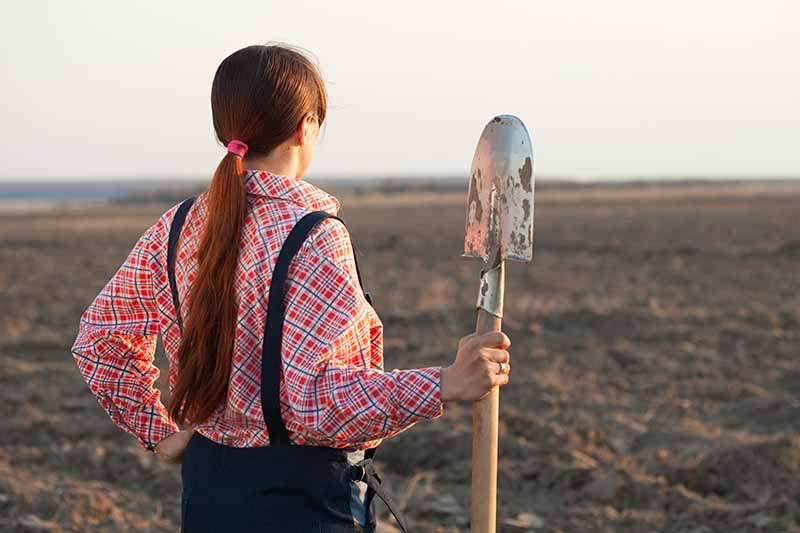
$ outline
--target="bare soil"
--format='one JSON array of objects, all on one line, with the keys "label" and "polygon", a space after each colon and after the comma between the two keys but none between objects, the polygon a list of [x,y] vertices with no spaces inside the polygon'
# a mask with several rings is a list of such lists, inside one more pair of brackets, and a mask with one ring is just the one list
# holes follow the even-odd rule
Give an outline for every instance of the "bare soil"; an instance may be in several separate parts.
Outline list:
[{"label": "bare soil", "polygon": [[[512,340],[513,380],[502,390],[498,517],[500,531],[708,533],[800,530],[800,184],[728,184],[544,186],[536,193],[534,262],[507,264],[504,330]],[[83,382],[70,353],[80,314],[119,266],[138,237],[171,203],[150,202],[72,210],[0,213],[0,513],[0,531],[178,531],[179,523],[180,467],[159,463],[109,420]],[[336,191],[356,246],[365,283],[384,322],[386,369],[450,364],[459,338],[474,329],[480,261],[462,258],[466,191],[413,191]],[[383,474],[418,531],[467,531],[470,475],[470,406],[454,404],[435,422],[422,423],[384,444],[377,455]],[[165,359],[159,347],[160,385],[167,400]],[[394,530],[384,509],[382,531]]]}]

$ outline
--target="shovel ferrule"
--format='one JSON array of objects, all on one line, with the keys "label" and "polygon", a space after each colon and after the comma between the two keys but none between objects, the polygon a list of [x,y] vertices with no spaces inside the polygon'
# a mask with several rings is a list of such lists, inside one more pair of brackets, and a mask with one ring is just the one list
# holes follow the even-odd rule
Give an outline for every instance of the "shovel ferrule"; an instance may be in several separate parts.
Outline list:
[{"label": "shovel ferrule", "polygon": [[504,261],[500,261],[496,266],[486,271],[481,270],[481,277],[480,288],[477,303],[477,307],[499,318],[502,318],[503,310],[504,282]]}]

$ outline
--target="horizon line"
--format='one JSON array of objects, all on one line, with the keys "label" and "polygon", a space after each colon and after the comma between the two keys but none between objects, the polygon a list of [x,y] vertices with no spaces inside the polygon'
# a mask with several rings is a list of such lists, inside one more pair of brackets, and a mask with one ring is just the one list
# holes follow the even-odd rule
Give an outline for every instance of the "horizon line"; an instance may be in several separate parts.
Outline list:
[{"label": "horizon line", "polygon": [[[766,175],[748,174],[733,175],[711,174],[686,174],[643,175],[636,174],[613,176],[604,175],[586,176],[559,174],[536,176],[536,180],[542,182],[561,182],[572,183],[595,182],[646,182],[655,181],[659,182],[724,181],[792,181],[800,179],[800,174],[770,174]],[[80,177],[74,176],[44,177],[0,177],[0,184],[32,184],[113,182],[128,183],[151,183],[155,182],[176,183],[209,182],[212,176],[202,177],[195,175],[179,175],[161,176],[149,174],[143,175],[115,176],[111,177],[89,176]],[[356,181],[360,180],[373,181],[435,180],[452,181],[468,180],[469,174],[443,173],[431,174],[308,174],[301,179],[309,181]]]}]

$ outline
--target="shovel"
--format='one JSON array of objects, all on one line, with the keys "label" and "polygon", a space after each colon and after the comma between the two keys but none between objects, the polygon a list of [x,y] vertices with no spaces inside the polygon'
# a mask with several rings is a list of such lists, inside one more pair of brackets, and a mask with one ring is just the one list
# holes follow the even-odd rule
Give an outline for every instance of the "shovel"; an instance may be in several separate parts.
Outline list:
[{"label": "shovel", "polygon": [[[533,225],[534,189],[532,145],[528,132],[521,120],[513,115],[500,115],[493,118],[485,127],[478,143],[472,163],[468,197],[465,244],[463,257],[479,257],[483,259],[477,305],[477,334],[501,330],[504,293],[504,264],[506,259],[524,262],[531,262],[533,249]],[[473,404],[472,477],[470,524],[471,533],[494,533],[496,529],[496,513],[499,389],[495,386],[490,394]]]}]

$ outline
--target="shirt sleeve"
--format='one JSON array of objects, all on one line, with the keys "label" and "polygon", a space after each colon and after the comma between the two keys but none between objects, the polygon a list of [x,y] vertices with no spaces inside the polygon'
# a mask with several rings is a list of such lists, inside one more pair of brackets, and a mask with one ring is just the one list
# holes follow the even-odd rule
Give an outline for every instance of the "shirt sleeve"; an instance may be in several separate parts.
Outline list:
[{"label": "shirt sleeve", "polygon": [[163,225],[159,221],[144,232],[124,262],[81,316],[78,334],[71,350],[79,370],[91,391],[115,424],[137,438],[140,445],[151,451],[160,440],[178,431],[178,426],[172,421],[160,399],[160,391],[153,386],[161,371],[153,364],[159,327],[159,318],[152,278],[153,268],[161,268],[156,252],[157,238]]},{"label": "shirt sleeve", "polygon": [[282,398],[289,398],[283,417],[289,432],[302,435],[304,441],[332,447],[375,446],[379,440],[402,432],[421,420],[437,418],[443,414],[440,384],[441,367],[383,371],[382,323],[365,297],[359,283],[348,232],[345,226],[335,219],[324,219],[318,226],[323,228],[315,237],[312,233],[310,251],[296,257],[290,266],[288,278],[283,343],[283,367]]}]

